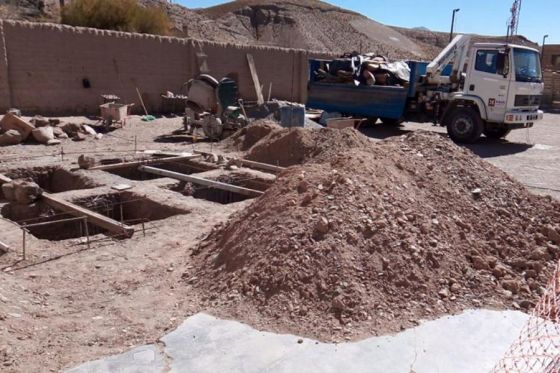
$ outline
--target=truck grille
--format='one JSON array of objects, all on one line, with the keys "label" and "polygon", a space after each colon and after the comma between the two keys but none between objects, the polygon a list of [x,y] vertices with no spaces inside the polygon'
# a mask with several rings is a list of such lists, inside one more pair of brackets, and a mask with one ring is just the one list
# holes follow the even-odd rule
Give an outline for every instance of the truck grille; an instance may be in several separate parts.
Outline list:
[{"label": "truck grille", "polygon": [[541,102],[541,95],[516,95],[515,98],[515,102],[514,106],[518,107],[523,106],[539,106]]}]

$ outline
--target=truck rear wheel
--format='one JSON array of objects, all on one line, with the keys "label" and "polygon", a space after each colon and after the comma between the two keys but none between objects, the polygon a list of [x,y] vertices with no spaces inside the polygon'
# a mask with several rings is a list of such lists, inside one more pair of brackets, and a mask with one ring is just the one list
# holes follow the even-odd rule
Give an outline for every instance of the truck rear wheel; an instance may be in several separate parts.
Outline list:
[{"label": "truck rear wheel", "polygon": [[468,108],[458,108],[448,116],[445,124],[449,135],[452,140],[458,143],[472,143],[477,141],[480,137],[484,128],[483,122],[479,115],[475,110]]},{"label": "truck rear wheel", "polygon": [[511,131],[511,129],[505,128],[488,127],[484,129],[484,133],[487,138],[492,139],[498,139],[505,138]]}]

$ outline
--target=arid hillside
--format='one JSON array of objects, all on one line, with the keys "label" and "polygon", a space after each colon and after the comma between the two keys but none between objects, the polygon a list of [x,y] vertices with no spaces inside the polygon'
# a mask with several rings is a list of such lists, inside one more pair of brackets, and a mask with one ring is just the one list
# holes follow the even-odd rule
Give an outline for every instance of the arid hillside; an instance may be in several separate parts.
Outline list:
[{"label": "arid hillside", "polygon": [[[162,7],[173,23],[173,35],[216,41],[247,44],[257,44],[306,49],[337,54],[352,51],[379,53],[394,58],[432,59],[448,42],[448,33],[435,32],[422,28],[409,29],[384,25],[357,13],[316,0],[239,0],[212,7],[199,9],[189,9],[177,4],[172,4],[165,0],[138,0],[142,5]],[[37,21],[60,22],[60,0],[11,0],[6,4],[0,5],[0,17],[5,18]],[[524,44],[534,44],[523,37],[516,37],[516,42]],[[479,36],[481,40],[488,41],[500,38]],[[65,0],[66,6],[71,0]]]}]

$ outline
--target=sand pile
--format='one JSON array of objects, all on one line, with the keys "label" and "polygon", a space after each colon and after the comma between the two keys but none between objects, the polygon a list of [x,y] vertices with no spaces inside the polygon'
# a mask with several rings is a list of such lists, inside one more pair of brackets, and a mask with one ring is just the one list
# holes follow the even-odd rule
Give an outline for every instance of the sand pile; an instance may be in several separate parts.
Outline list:
[{"label": "sand pile", "polygon": [[341,130],[326,128],[312,130],[301,128],[287,128],[273,131],[254,145],[245,157],[250,160],[282,166],[289,166],[302,163],[310,160],[321,161],[329,159],[336,154],[340,152],[349,151],[353,149],[364,148],[372,144],[369,139],[353,129],[347,129]]},{"label": "sand pile", "polygon": [[465,149],[436,134],[414,133],[332,157],[332,161],[292,167],[279,176],[278,181],[266,193],[224,226],[216,229],[193,253],[199,270],[187,274],[199,286],[207,291],[217,308],[260,326],[306,334],[321,338],[355,337],[396,330],[414,325],[419,321],[474,307],[530,309],[538,299],[560,254],[559,243],[560,204],[551,199],[532,195],[525,188],[502,172]]}]

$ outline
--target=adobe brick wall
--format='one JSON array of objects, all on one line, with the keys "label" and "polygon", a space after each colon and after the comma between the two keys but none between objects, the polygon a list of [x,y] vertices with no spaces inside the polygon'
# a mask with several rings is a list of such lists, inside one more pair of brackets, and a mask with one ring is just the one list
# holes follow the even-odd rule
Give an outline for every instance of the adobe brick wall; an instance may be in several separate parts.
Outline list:
[{"label": "adobe brick wall", "polygon": [[[218,79],[229,74],[236,78],[242,97],[249,101],[256,99],[246,57],[248,52],[254,56],[257,71],[266,96],[271,82],[273,97],[301,102],[305,101],[309,53],[305,51],[253,46],[243,46],[185,39],[73,27],[53,24],[21,22],[0,20],[0,112],[10,107],[17,107],[26,114],[60,115],[67,114],[96,114],[101,100],[100,95],[110,93],[120,96],[125,103],[136,103],[136,111],[141,110],[135,87],[140,89],[149,111],[156,112],[161,110],[161,93],[166,91],[179,92],[182,84],[199,73],[197,53],[206,53],[210,73]],[[91,84],[91,88],[84,88],[82,82],[86,78]]]}]

